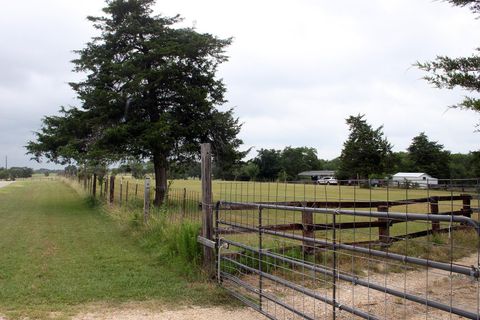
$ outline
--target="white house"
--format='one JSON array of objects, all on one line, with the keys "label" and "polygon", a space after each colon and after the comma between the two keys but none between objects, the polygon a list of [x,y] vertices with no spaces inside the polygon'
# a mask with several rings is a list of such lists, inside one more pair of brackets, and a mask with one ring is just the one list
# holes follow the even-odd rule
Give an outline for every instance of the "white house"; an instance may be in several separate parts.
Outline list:
[{"label": "white house", "polygon": [[392,176],[392,180],[391,181],[395,184],[399,183],[402,184],[409,183],[413,185],[416,185],[420,187],[426,187],[429,185],[437,185],[438,183],[438,179],[431,176],[425,173],[417,173],[403,172],[399,172]]}]

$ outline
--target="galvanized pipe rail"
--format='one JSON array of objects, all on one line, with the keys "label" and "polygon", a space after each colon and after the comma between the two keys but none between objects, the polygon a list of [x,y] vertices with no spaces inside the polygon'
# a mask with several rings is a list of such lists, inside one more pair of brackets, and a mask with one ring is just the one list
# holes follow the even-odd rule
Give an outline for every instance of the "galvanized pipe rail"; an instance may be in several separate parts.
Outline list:
[{"label": "galvanized pipe rail", "polygon": [[318,272],[331,277],[337,277],[341,280],[372,289],[380,292],[384,292],[394,296],[402,298],[424,305],[448,312],[471,319],[478,319],[480,315],[464,310],[444,304],[440,303],[436,301],[427,299],[401,291],[396,290],[360,279],[357,277],[330,270],[310,263],[306,263],[295,259],[289,258],[264,250],[259,250],[255,248],[232,240],[222,239],[221,241],[230,245],[241,248],[245,250],[273,258],[287,263],[305,268],[315,272]]},{"label": "galvanized pipe rail", "polygon": [[[255,288],[249,284],[232,275],[225,272],[221,272],[222,277],[231,281],[251,292],[259,295],[271,301],[292,312],[298,315],[304,319],[311,320],[315,320],[315,319],[285,303],[279,300],[272,295],[261,291]],[[263,310],[260,303],[257,309]]]},{"label": "galvanized pipe rail", "polygon": [[375,212],[355,210],[336,209],[320,208],[298,207],[257,203],[230,202],[220,201],[219,206],[230,205],[242,205],[246,207],[250,207],[253,209],[269,209],[302,212],[308,212],[334,215],[335,214],[339,214],[363,217],[385,218],[403,221],[416,221],[420,220],[424,221],[453,222],[468,224],[472,226],[480,236],[480,227],[479,223],[472,219],[464,216],[443,215],[437,214],[404,213],[396,212]]},{"label": "galvanized pipe rail", "polygon": [[274,282],[276,282],[286,287],[321,301],[337,308],[345,311],[360,317],[364,319],[376,320],[380,320],[380,319],[369,313],[363,311],[357,308],[352,307],[340,304],[336,301],[320,295],[315,292],[314,291],[291,282],[270,274],[261,271],[257,269],[246,266],[235,260],[225,257],[221,257],[222,260],[227,261],[233,264],[250,272],[255,273],[264,277]]},{"label": "galvanized pipe rail", "polygon": [[261,229],[262,233],[277,236],[294,240],[309,242],[332,248],[333,249],[341,249],[350,251],[398,261],[406,263],[410,263],[418,265],[461,274],[473,277],[477,279],[480,277],[480,271],[478,266],[469,268],[464,266],[434,261],[421,258],[412,257],[373,249],[364,247],[339,243],[334,243],[330,241],[304,237],[302,236],[280,232],[253,227],[249,227],[234,223],[221,220],[218,220],[219,223],[240,229],[244,229],[253,232],[257,232]]},{"label": "galvanized pipe rail", "polygon": [[[440,262],[393,253],[352,245],[325,240],[317,239],[310,236],[303,236],[272,230],[271,225],[263,228],[260,215],[258,227],[244,225],[219,219],[220,206],[225,210],[241,205],[243,210],[256,209],[260,212],[264,209],[291,211],[301,213],[306,212],[318,214],[331,214],[334,220],[339,214],[352,216],[380,218],[402,222],[413,221],[444,222],[459,223],[473,227],[478,235],[480,235],[480,227],[478,222],[468,217],[442,214],[426,214],[391,212],[376,212],[353,210],[318,208],[299,206],[295,207],[275,204],[231,202],[219,201],[216,207],[216,230],[220,230],[217,225],[221,224],[232,227],[232,230],[242,230],[250,232],[258,232],[260,239],[260,248],[255,248],[235,241],[223,239],[217,241],[235,246],[248,251],[258,254],[258,257],[264,256],[269,257],[316,272],[322,273],[333,278],[370,288],[377,291],[384,292],[388,294],[470,319],[480,319],[480,314],[458,308],[411,294],[366,281],[347,274],[338,272],[335,267],[331,270],[314,264],[283,256],[264,250],[261,246],[261,238],[262,234],[272,235],[331,248],[335,251],[339,249],[393,260],[470,276],[478,280],[480,276],[479,266],[468,267],[454,264]],[[288,288],[324,302],[333,306],[334,317],[335,319],[335,309],[343,310],[366,319],[376,319],[375,316],[354,307],[345,306],[335,300],[335,296],[331,299],[319,295],[315,292],[297,284],[262,271],[261,267],[257,269],[247,266],[236,260],[226,257],[219,257],[219,260],[227,261],[249,272],[283,285]],[[265,298],[286,308],[291,311],[291,307],[280,301],[273,296],[262,292],[261,285],[258,290],[231,275],[222,272],[222,277],[231,281],[253,293],[258,293],[260,300],[260,313],[265,314],[261,304],[261,299]],[[293,310],[298,316],[300,311]],[[240,298],[240,294],[234,295]],[[262,261],[258,261],[260,266]]]}]

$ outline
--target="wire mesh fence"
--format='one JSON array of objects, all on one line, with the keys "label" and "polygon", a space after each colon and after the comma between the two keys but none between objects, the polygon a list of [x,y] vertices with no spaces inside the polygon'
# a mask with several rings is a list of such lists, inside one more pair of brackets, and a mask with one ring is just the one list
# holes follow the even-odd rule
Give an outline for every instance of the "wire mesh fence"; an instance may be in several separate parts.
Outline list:
[{"label": "wire mesh fence", "polygon": [[[113,205],[120,207],[126,207],[130,209],[141,208],[144,206],[145,194],[145,185],[144,180],[121,176],[106,176],[94,183],[93,177],[89,177],[84,181],[79,179],[77,184],[82,185],[88,194],[94,194],[93,189],[96,188],[95,197]],[[155,207],[152,205],[155,198],[155,189],[154,184],[149,189],[149,194],[148,199],[152,216],[158,215],[162,215],[172,221],[181,221],[185,220],[199,222],[201,221],[201,209],[200,192],[196,190],[192,190],[185,188],[173,188],[170,183],[161,206]]]},{"label": "wire mesh fence", "polygon": [[230,182],[220,183],[219,189],[222,201],[217,204],[216,217],[217,260],[219,279],[224,287],[245,303],[272,319],[456,319],[461,318],[480,319],[478,207],[480,201],[478,180],[440,181],[435,184],[420,182],[396,183],[366,180],[362,181],[341,181],[336,185],[318,185],[310,183],[272,183]]}]

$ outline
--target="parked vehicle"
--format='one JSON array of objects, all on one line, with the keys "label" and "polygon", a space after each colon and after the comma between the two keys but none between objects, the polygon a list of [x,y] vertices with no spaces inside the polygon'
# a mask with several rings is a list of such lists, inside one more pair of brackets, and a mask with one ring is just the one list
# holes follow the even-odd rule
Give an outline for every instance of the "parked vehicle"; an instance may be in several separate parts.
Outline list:
[{"label": "parked vehicle", "polygon": [[324,177],[317,180],[317,184],[325,185],[336,185],[338,184],[338,180],[336,178],[332,177]]}]

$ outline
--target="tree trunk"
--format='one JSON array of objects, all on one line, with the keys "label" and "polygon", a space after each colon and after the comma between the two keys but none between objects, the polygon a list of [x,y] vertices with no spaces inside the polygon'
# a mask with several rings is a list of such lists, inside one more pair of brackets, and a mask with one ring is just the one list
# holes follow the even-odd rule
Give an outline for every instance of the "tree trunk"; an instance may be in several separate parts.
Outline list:
[{"label": "tree trunk", "polygon": [[158,207],[162,205],[165,199],[166,194],[167,190],[167,182],[166,157],[156,152],[153,157],[154,170],[155,174],[155,194],[154,205]]}]

